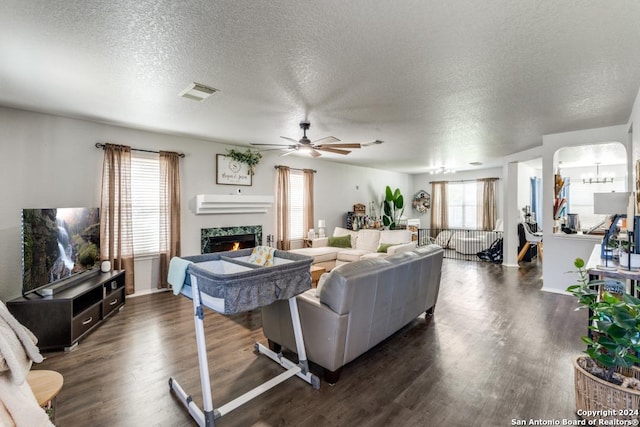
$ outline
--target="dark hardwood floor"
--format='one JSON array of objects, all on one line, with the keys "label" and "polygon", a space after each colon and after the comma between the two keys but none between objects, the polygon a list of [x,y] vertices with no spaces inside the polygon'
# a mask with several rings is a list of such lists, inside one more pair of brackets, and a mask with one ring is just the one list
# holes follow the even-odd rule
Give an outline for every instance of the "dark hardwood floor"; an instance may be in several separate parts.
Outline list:
[{"label": "dark hardwood floor", "polygon": [[[541,268],[534,261],[517,270],[486,263],[445,260],[440,293],[434,317],[426,321],[423,315],[389,339],[345,367],[339,382],[332,387],[323,381],[318,391],[297,378],[292,378],[215,422],[218,426],[511,426],[513,419],[575,419],[571,360],[584,349],[579,337],[586,332],[586,312],[573,310],[577,305],[572,297],[541,292]],[[165,293],[128,299],[126,307],[84,340],[72,353],[47,353],[45,361],[33,369],[54,369],[63,374],[65,382],[57,401],[57,426],[186,426],[195,425],[180,402],[169,393],[168,378],[173,375],[198,404],[202,402],[192,314],[192,302],[183,297]],[[206,310],[205,327],[215,406],[219,406],[280,373],[282,369],[266,357],[253,354],[254,341],[266,342],[261,330],[261,316],[259,311],[228,317]]]}]

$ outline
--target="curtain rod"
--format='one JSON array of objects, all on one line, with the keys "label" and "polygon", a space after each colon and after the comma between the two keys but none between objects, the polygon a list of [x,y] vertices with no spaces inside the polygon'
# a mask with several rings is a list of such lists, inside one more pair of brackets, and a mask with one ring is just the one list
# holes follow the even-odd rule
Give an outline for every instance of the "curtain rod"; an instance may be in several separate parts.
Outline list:
[{"label": "curtain rod", "polygon": [[313,173],[317,173],[317,171],[312,169],[305,169],[289,167],[284,165],[275,165],[274,167],[275,169],[284,168],[288,168],[291,170],[296,170],[301,171],[308,170],[312,170]]},{"label": "curtain rod", "polygon": [[[132,151],[144,152],[151,153],[159,154],[161,152],[151,150],[141,149],[131,148]],[[106,144],[97,142],[95,145],[96,148],[103,149],[105,148]],[[186,154],[182,153],[177,153],[180,158],[184,158]]]},{"label": "curtain rod", "polygon": [[497,177],[496,177],[493,177],[489,178],[480,178],[476,179],[460,180],[451,180],[447,181],[443,180],[437,181],[429,181],[429,183],[447,183],[454,182],[452,183],[461,182],[476,182],[481,181],[479,182],[486,181],[492,181],[501,179]]}]

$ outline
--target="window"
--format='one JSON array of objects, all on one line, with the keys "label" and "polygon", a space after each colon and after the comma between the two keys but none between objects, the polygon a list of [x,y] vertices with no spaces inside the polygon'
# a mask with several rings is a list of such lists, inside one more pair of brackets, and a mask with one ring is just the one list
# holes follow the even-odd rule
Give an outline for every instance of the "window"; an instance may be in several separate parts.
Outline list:
[{"label": "window", "polygon": [[449,182],[448,187],[448,223],[450,228],[463,228],[474,229],[478,228],[477,219],[477,208],[478,202],[477,198],[478,192],[478,183],[475,181],[471,182]]},{"label": "window", "polygon": [[157,254],[159,250],[159,183],[160,177],[159,156],[155,154],[150,154],[138,152],[132,152],[131,161],[131,191],[134,253],[136,256]]},{"label": "window", "polygon": [[289,224],[290,228],[289,233],[291,240],[300,240],[305,237],[304,222],[304,176],[303,171],[291,170],[290,174],[289,193]]}]

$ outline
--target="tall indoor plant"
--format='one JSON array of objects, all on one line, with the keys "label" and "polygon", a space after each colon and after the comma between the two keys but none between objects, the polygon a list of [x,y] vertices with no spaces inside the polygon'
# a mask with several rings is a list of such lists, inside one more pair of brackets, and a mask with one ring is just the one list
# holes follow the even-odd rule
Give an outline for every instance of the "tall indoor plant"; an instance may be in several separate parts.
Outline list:
[{"label": "tall indoor plant", "polygon": [[587,356],[577,357],[574,361],[576,404],[577,410],[583,411],[606,410],[614,409],[619,414],[620,410],[640,411],[640,369],[636,366],[640,361],[638,357],[640,350],[640,299],[626,293],[623,284],[614,280],[589,281],[584,262],[581,258],[576,258],[574,264],[579,275],[578,283],[568,287],[567,291],[577,298],[580,305],[579,309],[589,309],[589,335],[581,338],[587,346],[585,352]]},{"label": "tall indoor plant", "polygon": [[398,222],[404,211],[404,199],[398,187],[393,192],[389,186],[386,186],[385,193],[385,199],[383,202],[383,225],[392,229],[396,229]]}]

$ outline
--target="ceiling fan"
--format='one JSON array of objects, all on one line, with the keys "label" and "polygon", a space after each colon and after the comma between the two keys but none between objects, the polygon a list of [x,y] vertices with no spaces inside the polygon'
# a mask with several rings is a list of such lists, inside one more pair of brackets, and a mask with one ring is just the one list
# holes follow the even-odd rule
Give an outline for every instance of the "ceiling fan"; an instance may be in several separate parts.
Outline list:
[{"label": "ceiling fan", "polygon": [[281,155],[284,156],[299,151],[308,151],[313,158],[321,156],[320,150],[337,154],[348,155],[351,151],[345,149],[356,149],[373,143],[378,144],[383,142],[378,140],[368,143],[347,143],[335,144],[341,141],[333,136],[329,136],[313,141],[306,136],[306,132],[310,127],[310,121],[302,121],[299,125],[303,132],[303,136],[299,141],[292,138],[281,136],[284,139],[293,142],[293,144],[262,144],[252,143],[253,146],[265,146],[278,147],[273,150],[289,150]]}]

